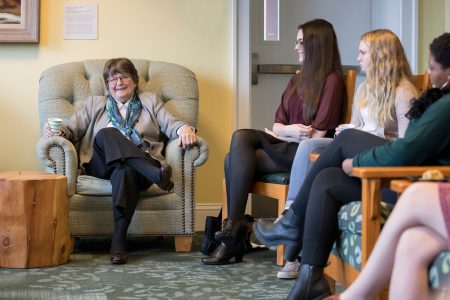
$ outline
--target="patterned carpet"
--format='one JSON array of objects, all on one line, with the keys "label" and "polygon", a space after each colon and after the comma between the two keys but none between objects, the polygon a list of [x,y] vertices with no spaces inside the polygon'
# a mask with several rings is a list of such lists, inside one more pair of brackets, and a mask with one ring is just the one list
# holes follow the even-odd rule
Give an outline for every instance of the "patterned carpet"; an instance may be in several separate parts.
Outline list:
[{"label": "patterned carpet", "polygon": [[218,299],[285,299],[295,282],[291,280],[280,280],[276,278],[275,252],[267,250],[253,252],[246,255],[242,263],[222,266],[205,266],[199,261],[203,255],[198,251],[201,238],[200,234],[194,237],[193,253],[174,253],[173,239],[144,239],[129,241],[129,262],[122,266],[112,266],[109,262],[109,242],[104,240],[85,240],[76,242],[76,248],[68,263],[57,267],[30,269],[0,269],[0,299]]}]

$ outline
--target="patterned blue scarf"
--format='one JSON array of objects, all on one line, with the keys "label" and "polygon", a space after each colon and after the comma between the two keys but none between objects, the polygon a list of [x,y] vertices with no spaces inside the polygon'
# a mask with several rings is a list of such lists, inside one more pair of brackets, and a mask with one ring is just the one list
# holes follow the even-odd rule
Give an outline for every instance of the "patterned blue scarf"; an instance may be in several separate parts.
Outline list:
[{"label": "patterned blue scarf", "polygon": [[130,100],[128,106],[125,119],[121,116],[116,102],[111,95],[108,95],[108,101],[107,99],[106,109],[109,117],[112,124],[116,129],[120,130],[120,132],[137,146],[141,145],[143,142],[138,131],[134,127],[138,119],[142,109],[142,105],[140,100],[138,96],[136,95]]}]

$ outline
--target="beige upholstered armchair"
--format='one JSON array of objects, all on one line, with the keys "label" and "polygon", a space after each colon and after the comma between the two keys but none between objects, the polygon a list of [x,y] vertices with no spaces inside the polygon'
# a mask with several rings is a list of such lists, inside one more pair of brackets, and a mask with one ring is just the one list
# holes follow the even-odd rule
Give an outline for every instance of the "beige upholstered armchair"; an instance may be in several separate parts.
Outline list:
[{"label": "beige upholstered armchair", "polygon": [[[128,231],[128,236],[174,236],[176,251],[190,251],[194,229],[195,197],[194,192],[195,168],[207,161],[208,153],[207,143],[199,136],[198,146],[185,150],[179,147],[176,140],[168,141],[166,145],[166,157],[173,170],[174,192],[164,192],[154,185],[148,190],[142,193],[134,216]],[[37,155],[46,172],[66,175],[68,180],[69,216],[70,233],[75,237],[92,237],[111,236],[113,227],[110,181],[80,174],[77,155],[77,147],[63,137],[41,137],[37,144]],[[40,128],[49,117],[68,118],[76,111],[82,108],[86,99],[92,95],[105,95],[107,90],[102,75],[105,59],[66,63],[52,67],[42,73],[39,84],[39,102]],[[138,59],[132,60],[138,71],[140,79],[139,84],[139,91],[149,91],[160,94],[168,110],[177,117],[196,127],[198,122],[199,95],[197,81],[194,73],[182,66],[170,63]]]}]

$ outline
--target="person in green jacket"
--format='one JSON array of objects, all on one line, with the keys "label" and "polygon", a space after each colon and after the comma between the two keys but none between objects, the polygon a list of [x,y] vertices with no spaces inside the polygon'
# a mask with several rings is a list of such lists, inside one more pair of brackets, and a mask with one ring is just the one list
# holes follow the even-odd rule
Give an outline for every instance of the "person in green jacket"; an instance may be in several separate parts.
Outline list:
[{"label": "person in green jacket", "polygon": [[254,232],[259,241],[265,244],[282,244],[302,249],[302,260],[297,281],[288,298],[289,299],[320,299],[330,294],[330,289],[323,275],[323,270],[338,234],[338,213],[340,208],[350,202],[361,201],[361,180],[351,176],[352,168],[360,166],[408,166],[431,165],[450,165],[450,90],[447,85],[450,78],[450,33],[445,33],[434,40],[430,45],[429,72],[434,88],[428,90],[418,99],[413,99],[411,108],[407,115],[410,121],[404,137],[390,142],[382,138],[357,130],[347,130],[341,133],[321,154],[309,172],[292,206],[276,224],[265,221],[259,221],[254,224]]}]

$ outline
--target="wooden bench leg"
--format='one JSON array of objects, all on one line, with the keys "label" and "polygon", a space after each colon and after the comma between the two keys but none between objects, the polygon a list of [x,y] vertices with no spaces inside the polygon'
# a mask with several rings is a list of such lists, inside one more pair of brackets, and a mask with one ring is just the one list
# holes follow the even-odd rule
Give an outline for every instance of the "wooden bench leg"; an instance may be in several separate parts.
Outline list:
[{"label": "wooden bench leg", "polygon": [[175,236],[175,248],[176,252],[191,252],[192,250],[192,243],[193,237],[191,236]]},{"label": "wooden bench leg", "polygon": [[276,260],[276,264],[279,266],[283,266],[284,264],[284,245],[281,245],[277,247],[277,249],[276,254],[277,252]]}]

